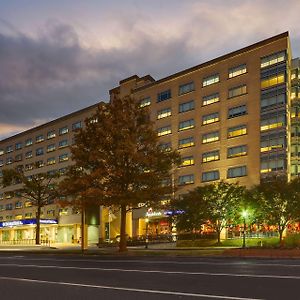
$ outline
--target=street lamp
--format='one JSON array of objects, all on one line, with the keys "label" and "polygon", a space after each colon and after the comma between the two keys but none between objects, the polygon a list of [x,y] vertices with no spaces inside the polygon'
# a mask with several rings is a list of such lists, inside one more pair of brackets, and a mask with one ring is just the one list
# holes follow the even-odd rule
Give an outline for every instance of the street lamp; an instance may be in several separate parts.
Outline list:
[{"label": "street lamp", "polygon": [[149,218],[147,218],[145,219],[146,227],[146,236],[145,245],[145,249],[148,249],[148,241],[149,243],[148,236],[148,230],[149,222]]},{"label": "street lamp", "polygon": [[245,238],[246,232],[246,218],[248,217],[248,213],[245,209],[242,213],[243,221],[243,243],[242,248],[246,248],[246,242]]}]

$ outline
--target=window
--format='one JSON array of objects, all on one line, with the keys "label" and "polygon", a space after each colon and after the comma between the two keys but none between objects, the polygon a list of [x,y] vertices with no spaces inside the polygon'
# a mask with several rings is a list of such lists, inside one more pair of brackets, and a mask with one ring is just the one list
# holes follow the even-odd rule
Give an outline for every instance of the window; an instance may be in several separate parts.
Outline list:
[{"label": "window", "polygon": [[179,141],[178,148],[180,149],[190,147],[195,145],[194,140],[194,138],[192,137],[187,137],[189,138],[180,139]]},{"label": "window", "polygon": [[41,168],[45,165],[44,164],[43,160],[40,160],[36,162],[36,166],[37,168]]},{"label": "window", "polygon": [[247,175],[247,171],[246,166],[239,166],[241,167],[237,167],[229,168],[227,174],[227,178],[231,178],[242,177]]},{"label": "window", "polygon": [[178,184],[181,185],[193,184],[194,182],[194,175],[192,174],[187,175],[179,176],[178,180]]},{"label": "window", "polygon": [[278,114],[269,114],[262,117],[260,129],[262,131],[270,130],[285,126],[286,121],[285,120],[285,115],[284,111],[280,111],[276,113]]},{"label": "window", "polygon": [[27,159],[32,158],[33,155],[32,151],[29,151],[25,153],[25,158]]},{"label": "window", "polygon": [[6,210],[12,210],[13,208],[13,207],[12,203],[9,203],[5,205]]},{"label": "window", "polygon": [[179,86],[179,95],[182,95],[190,92],[195,90],[194,83],[195,82],[190,82],[186,84],[184,84]]},{"label": "window", "polygon": [[22,161],[22,154],[19,154],[15,156],[15,162]]},{"label": "window", "polygon": [[32,213],[25,213],[25,219],[31,219],[32,217]]},{"label": "window", "polygon": [[167,108],[157,111],[157,119],[161,119],[166,117],[171,116],[171,108]]},{"label": "window", "polygon": [[59,141],[59,148],[63,148],[68,146],[68,140],[63,140]]},{"label": "window", "polygon": [[32,207],[33,205],[31,201],[26,201],[24,205],[25,208]]},{"label": "window", "polygon": [[55,151],[56,147],[55,148],[55,144],[51,144],[47,146],[47,153]]},{"label": "window", "polygon": [[286,87],[276,87],[261,92],[261,110],[265,110],[273,108],[277,106],[284,105],[286,102]]},{"label": "window", "polygon": [[66,126],[59,129],[59,135],[67,134],[69,131],[68,127]]},{"label": "window", "polygon": [[247,87],[246,85],[242,85],[240,86],[231,88],[230,90],[229,88],[228,94],[228,98],[231,98],[246,94],[247,92]]},{"label": "window", "polygon": [[22,208],[23,206],[23,205],[21,201],[17,201],[15,204],[15,208],[18,209]]},{"label": "window", "polygon": [[168,126],[162,127],[157,129],[158,135],[158,136],[162,136],[166,135],[171,134],[171,127],[170,125]]},{"label": "window", "polygon": [[39,143],[44,141],[44,137],[41,133],[41,135],[36,136],[36,143]]},{"label": "window", "polygon": [[53,130],[47,133],[47,139],[51,139],[56,137],[56,135],[55,130]]},{"label": "window", "polygon": [[23,218],[22,214],[17,214],[19,215],[15,215],[14,219],[17,220],[21,220]]},{"label": "window", "polygon": [[166,142],[168,143],[163,143],[159,145],[160,149],[164,150],[165,151],[171,151],[172,150],[171,143],[172,142]]},{"label": "window", "polygon": [[286,143],[286,141],[285,132],[277,132],[270,134],[261,136],[260,150],[261,152],[265,152],[274,150],[278,149],[282,149],[285,147]]},{"label": "window", "polygon": [[188,157],[183,157],[181,158],[181,162],[180,167],[182,167],[194,165],[194,160],[193,156],[186,156]]},{"label": "window", "polygon": [[13,151],[13,147],[14,146],[10,145],[6,147],[6,153],[14,152]]},{"label": "window", "polygon": [[203,97],[202,100],[202,105],[204,106],[215,103],[220,101],[219,97],[219,93],[213,93],[215,94],[211,94]]},{"label": "window", "polygon": [[219,74],[214,74],[216,75],[213,75],[203,78],[202,86],[204,87],[207,86],[217,83],[220,81]]},{"label": "window", "polygon": [[69,158],[67,153],[65,153],[59,156],[59,162],[69,161],[68,160]]},{"label": "window", "polygon": [[219,121],[219,113],[217,112],[214,113],[206,115],[205,114],[202,118],[202,125],[204,125],[217,122]]},{"label": "window", "polygon": [[268,67],[277,64],[286,60],[286,55],[285,51],[280,52],[276,53],[275,53],[262,58],[261,59],[261,68]]},{"label": "window", "polygon": [[161,102],[171,98],[171,91],[169,88],[168,90],[161,92],[157,94],[157,102]]},{"label": "window", "polygon": [[195,124],[194,119],[190,119],[190,120],[183,121],[179,123],[179,129],[177,130],[181,131],[191,129],[195,127]]},{"label": "window", "polygon": [[44,154],[44,152],[43,148],[37,148],[36,151],[36,156],[39,156]]},{"label": "window", "polygon": [[242,156],[247,155],[247,146],[245,145],[240,145],[242,146],[237,146],[228,148],[227,156],[228,158],[232,158]]},{"label": "window", "polygon": [[194,110],[195,106],[194,100],[193,100],[179,104],[179,113],[181,113],[189,111]]},{"label": "window", "polygon": [[34,143],[33,142],[32,138],[28,138],[30,139],[26,139],[25,144],[26,147],[30,146]]},{"label": "window", "polygon": [[265,78],[261,80],[261,88],[264,89],[268,88],[272,86],[281,84],[285,82],[285,74],[283,73],[276,75]]},{"label": "window", "polygon": [[203,172],[202,175],[202,182],[205,182],[217,180],[220,178],[219,172],[218,170],[214,170],[214,171]]},{"label": "window", "polygon": [[67,169],[65,168],[61,168],[57,171],[59,171],[59,175],[62,175],[66,173]]},{"label": "window", "polygon": [[13,163],[13,158],[12,157],[8,157],[6,160],[6,164],[8,165]]},{"label": "window", "polygon": [[219,133],[217,130],[216,132],[212,132],[205,134],[202,135],[202,141],[203,145],[204,143],[208,143],[216,141],[220,140],[219,139]]},{"label": "window", "polygon": [[261,168],[260,172],[262,173],[266,173],[271,172],[283,170],[285,169],[285,163],[284,159],[273,159],[275,160],[262,161],[261,164]]},{"label": "window", "polygon": [[140,100],[140,104],[139,104],[141,108],[144,107],[149,106],[151,103],[151,98],[149,97],[145,97],[147,98],[144,98]]},{"label": "window", "polygon": [[33,169],[34,167],[35,166],[31,163],[32,164],[26,164],[25,167],[25,171],[28,171]]},{"label": "window", "polygon": [[0,149],[0,156],[3,155],[4,155],[4,150],[2,149]]},{"label": "window", "polygon": [[247,109],[246,105],[241,105],[243,106],[234,107],[229,109],[228,112],[228,116],[229,120],[231,118],[238,117],[244,115],[248,114],[247,113]]},{"label": "window", "polygon": [[0,160],[0,166],[1,168],[4,164],[4,161],[2,160]]},{"label": "window", "polygon": [[233,127],[232,127],[228,129],[228,138],[231,138],[247,134],[247,129],[246,125],[241,125]]},{"label": "window", "polygon": [[[53,175],[57,174],[57,170],[53,169],[49,171],[47,171],[47,175],[51,176],[55,176]],[[54,161],[53,163],[49,163],[51,164],[55,164],[55,157],[54,159],[53,157]],[[50,185],[49,188],[50,190]]]},{"label": "window", "polygon": [[236,67],[232,67],[234,68],[229,69],[229,78],[232,78],[246,73],[247,71],[247,69],[246,64],[243,64]]},{"label": "window", "polygon": [[20,142],[18,143],[16,143],[15,146],[15,150],[23,149],[22,148],[22,143]]},{"label": "window", "polygon": [[220,159],[220,154],[219,150],[216,150],[208,152],[202,154],[202,162],[204,163],[212,161],[215,161]]},{"label": "window", "polygon": [[55,164],[56,160],[55,162],[55,157],[50,157],[52,158],[48,158],[47,161],[47,165],[51,165]]},{"label": "window", "polygon": [[82,124],[81,121],[79,121],[72,124],[72,130],[74,131],[79,129],[82,128]]}]

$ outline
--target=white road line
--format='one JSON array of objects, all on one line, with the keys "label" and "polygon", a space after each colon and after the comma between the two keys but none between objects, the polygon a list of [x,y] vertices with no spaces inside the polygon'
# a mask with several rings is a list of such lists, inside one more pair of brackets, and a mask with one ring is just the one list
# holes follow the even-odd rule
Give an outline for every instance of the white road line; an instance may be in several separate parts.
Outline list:
[{"label": "white road line", "polygon": [[15,260],[13,259],[18,259],[26,261],[46,261],[69,262],[80,262],[103,263],[132,263],[149,264],[182,265],[209,265],[232,266],[237,266],[241,265],[246,266],[250,265],[251,266],[274,267],[284,267],[289,268],[300,267],[300,264],[293,264],[271,263],[266,263],[242,261],[219,262],[217,261],[213,262],[197,261],[190,261],[186,262],[182,261],[160,261],[138,260],[104,260],[82,259],[73,259],[39,258],[16,257],[17,256],[1,257],[0,255],[0,262],[1,258],[10,259]]},{"label": "white road line", "polygon": [[283,279],[290,279],[299,280],[300,276],[281,275],[259,274],[245,274],[223,273],[218,273],[198,272],[194,272],[172,271],[148,270],[131,269],[109,268],[84,267],[65,266],[49,265],[44,265],[22,264],[0,264],[1,267],[8,267],[31,268],[45,268],[54,269],[87,270],[115,272],[126,272],[145,273],[168,274],[168,275],[172,274],[177,275],[189,275],[212,276],[237,277],[258,278],[262,278]]},{"label": "white road line", "polygon": [[117,287],[111,286],[93,285],[77,283],[65,282],[60,282],[41,280],[23,278],[5,277],[0,277],[0,280],[6,280],[26,282],[34,283],[49,284],[53,284],[67,286],[72,286],[88,288],[92,288],[123,291],[135,292],[155,294],[175,295],[182,296],[195,297],[217,299],[240,300],[261,300],[263,299],[253,298],[237,297],[207,294],[189,293],[172,291],[156,290],[137,289],[133,288]]}]

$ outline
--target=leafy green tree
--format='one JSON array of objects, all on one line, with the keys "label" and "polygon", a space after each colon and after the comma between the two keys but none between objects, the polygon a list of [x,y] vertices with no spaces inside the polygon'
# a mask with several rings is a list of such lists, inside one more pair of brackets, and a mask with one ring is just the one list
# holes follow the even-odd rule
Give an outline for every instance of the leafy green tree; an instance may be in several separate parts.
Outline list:
[{"label": "leafy green tree", "polygon": [[284,231],[291,222],[299,221],[300,217],[300,179],[297,178],[289,182],[287,180],[285,177],[274,177],[269,180],[261,182],[260,185],[256,186],[253,191],[253,196],[256,200],[263,214],[266,223],[272,225],[276,225],[279,233],[279,240],[281,244]]},{"label": "leafy green tree", "polygon": [[25,175],[24,171],[20,169],[7,169],[3,171],[2,186],[5,188],[15,183],[21,186],[17,189],[18,193],[21,197],[30,201],[32,205],[36,207],[36,245],[40,244],[40,229],[41,209],[51,201],[57,198],[57,187],[56,180],[59,176],[56,174],[42,173],[30,175],[30,176]]},{"label": "leafy green tree", "polygon": [[136,101],[130,97],[115,99],[109,104],[100,104],[98,109],[94,116],[86,120],[84,128],[78,131],[75,137],[75,144],[71,147],[72,157],[74,164],[63,181],[61,186],[65,194],[73,195],[72,200],[85,206],[92,202],[107,206],[118,206],[121,214],[119,251],[126,251],[126,211],[137,207],[140,202],[149,204],[156,203],[161,200],[162,195],[171,192],[171,184],[162,185],[162,181],[169,178],[172,169],[179,161],[179,155],[173,151],[167,152],[160,147],[157,134],[153,127],[153,123],[150,119],[149,112],[146,108],[140,108]]},{"label": "leafy green tree", "polygon": [[245,193],[245,188],[235,183],[229,183],[222,181],[215,183],[206,185],[199,187],[185,195],[182,202],[178,201],[176,207],[183,209],[186,213],[178,216],[179,229],[193,230],[193,228],[199,228],[203,223],[210,227],[217,233],[218,243],[220,243],[220,236],[222,231],[236,216],[240,206],[241,201],[244,199]]}]

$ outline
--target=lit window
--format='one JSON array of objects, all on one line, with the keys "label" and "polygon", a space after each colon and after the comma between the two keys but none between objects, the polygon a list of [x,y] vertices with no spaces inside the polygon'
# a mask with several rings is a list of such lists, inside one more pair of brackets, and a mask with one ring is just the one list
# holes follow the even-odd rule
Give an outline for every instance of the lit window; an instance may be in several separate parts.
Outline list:
[{"label": "lit window", "polygon": [[23,205],[21,201],[19,201],[15,203],[15,208],[18,209],[19,209],[23,207]]},{"label": "lit window", "polygon": [[282,149],[285,147],[286,143],[286,141],[285,132],[276,132],[274,133],[262,136],[261,137],[260,150],[261,152],[265,152],[274,150],[278,149]]},{"label": "lit window", "polygon": [[158,136],[162,136],[166,135],[171,134],[171,126],[166,126],[158,129],[157,128]]},{"label": "lit window", "polygon": [[205,162],[215,161],[220,159],[220,154],[219,150],[216,150],[208,152],[202,154],[202,162],[207,163]]},{"label": "lit window", "polygon": [[246,94],[247,92],[247,86],[245,85],[241,85],[241,86],[230,88],[228,92],[228,98],[231,98]]},{"label": "lit window", "polygon": [[229,109],[228,112],[228,118],[232,118],[237,117],[244,115],[248,114],[247,113],[247,109],[246,105],[241,105],[243,106],[234,107]]},{"label": "lit window", "polygon": [[187,137],[189,138],[180,139],[178,144],[178,148],[180,149],[194,146],[195,145],[194,140],[194,138],[192,137]]},{"label": "lit window", "polygon": [[242,64],[244,65],[240,65],[236,67],[234,67],[230,69],[229,70],[229,78],[232,78],[246,73],[247,71],[247,69],[246,64]]},{"label": "lit window", "polygon": [[157,119],[161,119],[166,117],[171,116],[171,108],[167,108],[157,111]]},{"label": "lit window", "polygon": [[171,91],[169,88],[168,90],[161,92],[157,94],[157,102],[161,102],[171,98]]},{"label": "lit window", "polygon": [[215,74],[204,78],[203,79],[202,85],[203,87],[211,85],[219,82],[220,80],[219,74]]},{"label": "lit window", "polygon": [[25,153],[25,158],[27,159],[32,158],[33,155],[32,151],[29,151]]},{"label": "lit window", "polygon": [[182,95],[190,92],[195,90],[194,83],[195,82],[189,82],[191,83],[184,84],[179,86],[179,95]]},{"label": "lit window", "polygon": [[17,220],[21,220],[23,218],[22,214],[18,214],[17,216],[16,214],[14,219]]},{"label": "lit window", "polygon": [[228,138],[231,138],[247,134],[247,129],[246,125],[241,125],[233,127],[232,127],[228,129]]},{"label": "lit window", "polygon": [[3,155],[5,154],[3,153],[5,153],[3,149],[0,149],[0,156]]},{"label": "lit window", "polygon": [[25,167],[25,171],[28,171],[33,169],[34,167],[34,165],[32,164],[26,164]]},{"label": "lit window", "polygon": [[25,213],[25,219],[31,219],[32,217],[32,213]]},{"label": "lit window", "polygon": [[217,122],[219,121],[219,113],[217,112],[214,113],[206,115],[205,114],[202,118],[202,125],[204,125]]},{"label": "lit window", "polygon": [[285,75],[284,73],[276,75],[272,76],[271,76],[261,80],[261,88],[263,89],[268,88],[272,86],[280,84],[285,82]]},{"label": "lit window", "polygon": [[13,146],[11,145],[9,146],[7,146],[6,149],[6,153],[14,152],[13,151]]},{"label": "lit window", "polygon": [[62,162],[70,160],[69,159],[68,155],[69,154],[65,153],[59,156],[59,162]]},{"label": "lit window", "polygon": [[55,162],[55,157],[50,157],[52,158],[48,158],[47,161],[47,165],[51,165],[55,164],[56,160]]},{"label": "lit window", "polygon": [[263,131],[270,130],[285,126],[286,120],[285,122],[285,117],[284,112],[280,112],[276,115],[273,115],[273,114],[265,116],[261,121],[261,123],[260,130]]},{"label": "lit window", "polygon": [[280,52],[276,53],[275,53],[262,58],[261,59],[261,68],[262,68],[277,64],[286,60],[286,55],[285,51]]},{"label": "lit window", "polygon": [[186,157],[182,157],[181,159],[181,163],[180,165],[181,167],[194,165],[194,160],[193,156],[188,156]]},{"label": "lit window", "polygon": [[215,103],[220,101],[219,97],[219,93],[213,93],[215,94],[211,94],[203,97],[202,100],[202,105],[204,106]]},{"label": "lit window", "polygon": [[205,134],[202,135],[202,141],[203,145],[204,143],[208,143],[216,141],[220,140],[219,139],[219,133],[217,130],[216,132],[212,132]]},{"label": "lit window", "polygon": [[263,161],[261,163],[261,167],[260,171],[261,173],[265,173],[277,171],[284,170],[285,168],[285,163],[284,159],[273,159],[275,160],[271,160]]},{"label": "lit window", "polygon": [[160,149],[164,150],[165,151],[171,151],[172,150],[171,143],[172,142],[166,142],[168,143],[163,143],[159,145]]},{"label": "lit window", "polygon": [[51,139],[56,137],[56,134],[54,130],[47,133],[47,139]]},{"label": "lit window", "polygon": [[242,177],[247,175],[247,171],[246,166],[241,166],[239,167],[229,168],[227,174],[227,178],[231,178]]},{"label": "lit window", "polygon": [[44,166],[44,162],[41,160],[36,162],[36,167],[38,168],[42,168]]},{"label": "lit window", "polygon": [[63,148],[68,146],[68,140],[63,140],[59,141],[59,148]]},{"label": "lit window", "polygon": [[51,144],[47,146],[47,153],[55,151],[56,147],[55,148],[55,144]]},{"label": "lit window", "polygon": [[183,121],[179,123],[179,129],[177,130],[181,131],[191,129],[195,127],[195,124],[194,119],[190,119],[190,120]]},{"label": "lit window", "polygon": [[202,175],[202,182],[206,182],[210,181],[219,180],[220,177],[219,172],[218,170],[214,170],[214,171],[203,172]]},{"label": "lit window", "polygon": [[194,100],[189,101],[184,103],[179,104],[179,113],[181,113],[189,111],[194,110],[195,106]]},{"label": "lit window", "polygon": [[193,184],[194,182],[194,175],[192,174],[187,175],[179,176],[178,180],[178,184],[181,185]]},{"label": "lit window", "polygon": [[12,157],[8,157],[6,160],[6,164],[8,165],[13,163],[13,158]]},{"label": "lit window", "polygon": [[33,142],[32,138],[30,138],[25,141],[25,146],[27,147],[32,145],[33,143]]},{"label": "lit window", "polygon": [[26,201],[24,205],[25,208],[32,207],[33,205],[31,201]]},{"label": "lit window", "polygon": [[238,157],[242,156],[247,155],[247,146],[245,145],[240,145],[242,146],[237,146],[229,148],[228,147],[227,157],[230,158]]},{"label": "lit window", "polygon": [[151,98],[149,97],[145,97],[147,98],[144,98],[140,100],[140,104],[139,104],[141,108],[144,107],[149,106],[151,103]]},{"label": "lit window", "polygon": [[39,143],[44,141],[44,136],[43,135],[39,135],[37,136],[36,137],[36,143]]},{"label": "lit window", "polygon": [[68,127],[66,126],[59,129],[59,135],[67,134],[69,131]]}]

